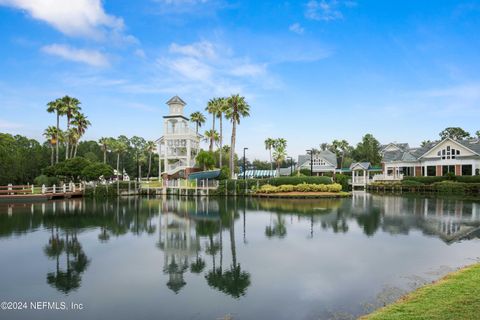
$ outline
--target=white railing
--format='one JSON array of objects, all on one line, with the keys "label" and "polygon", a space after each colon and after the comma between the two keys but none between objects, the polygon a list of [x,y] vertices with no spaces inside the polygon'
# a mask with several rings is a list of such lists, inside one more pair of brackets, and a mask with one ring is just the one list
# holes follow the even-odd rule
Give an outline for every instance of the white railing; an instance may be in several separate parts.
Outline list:
[{"label": "white railing", "polygon": [[196,131],[189,128],[175,128],[174,130],[170,129],[166,130],[166,134],[171,135],[182,135],[189,134],[196,135]]},{"label": "white railing", "polygon": [[176,179],[172,180],[164,180],[163,182],[163,186],[167,188],[180,189],[217,189],[219,185],[219,181],[217,180],[205,179],[207,180],[191,180],[179,179]]},{"label": "white railing", "polygon": [[375,174],[373,177],[373,181],[399,181],[403,180],[404,175],[403,174],[395,175],[397,176],[391,175],[379,174]]},{"label": "white railing", "polygon": [[41,190],[40,189],[41,194],[50,194],[65,193],[80,192],[84,190],[84,184],[80,183],[77,184],[73,183],[67,183],[69,184],[64,184],[60,186],[53,185],[52,187],[47,187],[44,185],[42,185]]}]

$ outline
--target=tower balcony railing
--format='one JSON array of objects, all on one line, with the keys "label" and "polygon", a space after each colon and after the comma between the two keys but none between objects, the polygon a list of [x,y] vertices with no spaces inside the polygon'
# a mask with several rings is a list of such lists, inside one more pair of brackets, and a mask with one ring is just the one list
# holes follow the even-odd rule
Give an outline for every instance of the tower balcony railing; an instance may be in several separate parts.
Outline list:
[{"label": "tower balcony railing", "polygon": [[190,128],[178,128],[172,129],[170,128],[166,130],[166,134],[171,135],[186,135],[190,134],[194,135],[196,134],[195,130],[193,130]]}]

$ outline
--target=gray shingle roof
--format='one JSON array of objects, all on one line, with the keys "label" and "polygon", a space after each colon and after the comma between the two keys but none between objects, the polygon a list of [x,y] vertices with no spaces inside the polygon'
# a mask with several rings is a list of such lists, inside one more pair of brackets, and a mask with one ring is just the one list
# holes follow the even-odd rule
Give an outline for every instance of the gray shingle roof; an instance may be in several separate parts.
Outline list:
[{"label": "gray shingle roof", "polygon": [[175,95],[175,96],[171,98],[171,99],[167,101],[167,105],[179,103],[178,104],[186,105],[186,103],[177,95]]},{"label": "gray shingle roof", "polygon": [[[317,155],[333,165],[336,169],[337,165],[337,159],[336,154],[328,150],[320,150],[317,154]],[[298,158],[298,165],[301,166],[308,162],[309,164],[310,162],[310,155],[299,155]]]},{"label": "gray shingle roof", "polygon": [[[402,150],[390,151],[384,152],[383,157],[383,162],[400,161],[415,161],[425,154],[430,150],[444,140],[431,142],[422,147],[414,148],[410,148],[407,150]],[[456,140],[456,142],[471,150],[480,155],[480,142],[477,138],[477,140]]]}]

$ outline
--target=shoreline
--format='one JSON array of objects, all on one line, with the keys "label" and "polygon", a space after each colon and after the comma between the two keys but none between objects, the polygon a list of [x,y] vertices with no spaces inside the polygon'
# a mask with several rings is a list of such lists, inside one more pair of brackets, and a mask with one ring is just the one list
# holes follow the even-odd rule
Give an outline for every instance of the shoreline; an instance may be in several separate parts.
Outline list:
[{"label": "shoreline", "polygon": [[478,310],[480,310],[480,289],[478,286],[480,279],[480,262],[462,267],[455,271],[451,272],[437,280],[431,283],[421,287],[403,296],[395,302],[391,304],[376,310],[371,313],[360,317],[359,320],[394,319],[473,319],[478,318]]}]

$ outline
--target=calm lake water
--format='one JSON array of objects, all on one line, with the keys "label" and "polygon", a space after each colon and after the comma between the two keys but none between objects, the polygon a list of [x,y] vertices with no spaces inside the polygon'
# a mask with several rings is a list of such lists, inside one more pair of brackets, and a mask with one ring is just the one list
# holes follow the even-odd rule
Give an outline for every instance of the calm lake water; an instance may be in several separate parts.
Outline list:
[{"label": "calm lake water", "polygon": [[352,199],[320,200],[289,200],[186,198],[129,198],[104,201],[77,199],[36,204],[0,205],[0,301],[33,302],[61,302],[83,304],[83,310],[0,311],[0,319],[308,319],[351,319],[392,301],[401,295],[458,267],[478,261],[480,253],[480,203],[462,200],[372,195],[358,192]]}]

